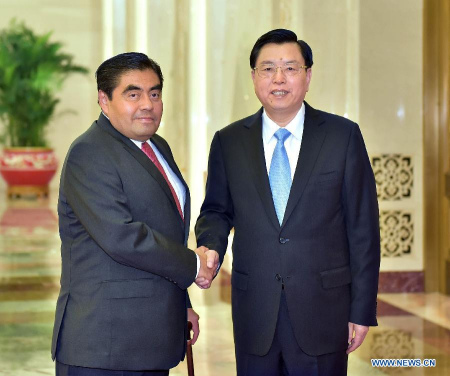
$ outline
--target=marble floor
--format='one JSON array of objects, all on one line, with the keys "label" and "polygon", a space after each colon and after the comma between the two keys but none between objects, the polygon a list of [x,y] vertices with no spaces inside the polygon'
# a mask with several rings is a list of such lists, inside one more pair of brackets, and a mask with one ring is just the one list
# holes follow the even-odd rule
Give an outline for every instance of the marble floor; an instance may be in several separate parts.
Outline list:
[{"label": "marble floor", "polygon": [[[59,287],[60,259],[55,196],[49,199],[37,201],[29,200],[14,201],[0,200],[0,375],[23,376],[54,375],[54,366],[50,356],[50,344],[56,298]],[[371,329],[363,346],[349,357],[349,375],[440,375],[450,375],[450,297],[437,294],[416,293],[412,294],[379,294],[379,326]],[[210,290],[204,291],[194,287],[190,289],[191,300],[201,319],[201,334],[193,349],[196,376],[226,376],[235,374],[230,301],[230,260],[226,258],[221,272]],[[371,358],[416,359],[436,359],[436,366],[428,368],[375,368],[371,366]],[[186,364],[182,363],[170,373],[177,376],[187,375]]]}]

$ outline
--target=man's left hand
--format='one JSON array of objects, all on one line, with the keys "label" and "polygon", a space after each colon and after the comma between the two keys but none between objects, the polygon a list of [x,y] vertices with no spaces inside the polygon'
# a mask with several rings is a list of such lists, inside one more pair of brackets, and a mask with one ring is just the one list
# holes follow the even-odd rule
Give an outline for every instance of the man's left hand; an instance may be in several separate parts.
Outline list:
[{"label": "man's left hand", "polygon": [[369,327],[356,324],[349,322],[348,325],[349,330],[348,333],[348,344],[349,342],[348,348],[346,352],[348,354],[352,352],[358,348],[363,342],[369,330]]},{"label": "man's left hand", "polygon": [[197,340],[198,337],[200,332],[199,327],[199,316],[192,308],[188,308],[187,311],[187,320],[191,322],[192,324],[192,328],[193,334],[192,339],[187,342],[193,345],[194,345]]}]

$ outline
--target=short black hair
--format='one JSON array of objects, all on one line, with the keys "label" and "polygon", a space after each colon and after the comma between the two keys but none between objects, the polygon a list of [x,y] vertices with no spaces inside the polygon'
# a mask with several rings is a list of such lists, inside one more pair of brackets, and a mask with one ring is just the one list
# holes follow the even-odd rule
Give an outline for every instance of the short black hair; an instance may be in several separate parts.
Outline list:
[{"label": "short black hair", "polygon": [[135,52],[130,52],[117,55],[103,62],[98,68],[95,75],[97,82],[97,89],[104,91],[111,101],[113,91],[119,84],[120,78],[123,74],[133,70],[138,70],[143,71],[148,69],[154,71],[160,79],[161,90],[163,86],[163,77],[161,69],[158,63],[151,59],[146,54]]},{"label": "short black hair", "polygon": [[250,56],[250,68],[255,69],[256,61],[263,46],[270,43],[278,44],[291,43],[297,43],[300,49],[302,55],[305,61],[305,65],[309,68],[311,68],[313,64],[313,56],[312,51],[310,47],[305,41],[297,39],[297,35],[293,31],[285,29],[276,29],[270,31],[259,37],[252,49]]}]

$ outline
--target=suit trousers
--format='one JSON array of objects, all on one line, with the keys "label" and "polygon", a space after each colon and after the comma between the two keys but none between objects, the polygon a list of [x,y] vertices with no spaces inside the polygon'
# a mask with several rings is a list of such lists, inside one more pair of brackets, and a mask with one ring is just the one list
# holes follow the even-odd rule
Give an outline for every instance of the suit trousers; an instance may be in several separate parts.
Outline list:
[{"label": "suit trousers", "polygon": [[55,376],[169,376],[169,370],[153,371],[129,371],[111,370],[92,368],[81,367],[69,365],[56,361],[55,364],[56,371]]},{"label": "suit trousers", "polygon": [[343,376],[347,375],[347,369],[348,355],[343,351],[317,356],[310,356],[304,353],[299,346],[294,334],[291,324],[284,290],[282,290],[279,311],[275,333],[272,345],[267,354],[263,356],[248,354],[236,347],[237,376],[244,376]]}]

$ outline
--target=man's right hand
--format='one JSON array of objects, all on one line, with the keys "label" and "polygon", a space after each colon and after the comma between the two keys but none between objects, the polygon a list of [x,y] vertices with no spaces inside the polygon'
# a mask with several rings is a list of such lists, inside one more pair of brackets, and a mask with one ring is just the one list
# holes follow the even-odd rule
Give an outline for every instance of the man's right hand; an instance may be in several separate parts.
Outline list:
[{"label": "man's right hand", "polygon": [[200,263],[200,268],[195,282],[197,286],[203,289],[209,288],[215,275],[216,274],[219,262],[219,256],[217,252],[213,250],[208,250],[208,248],[202,246],[194,250],[199,257]]}]

